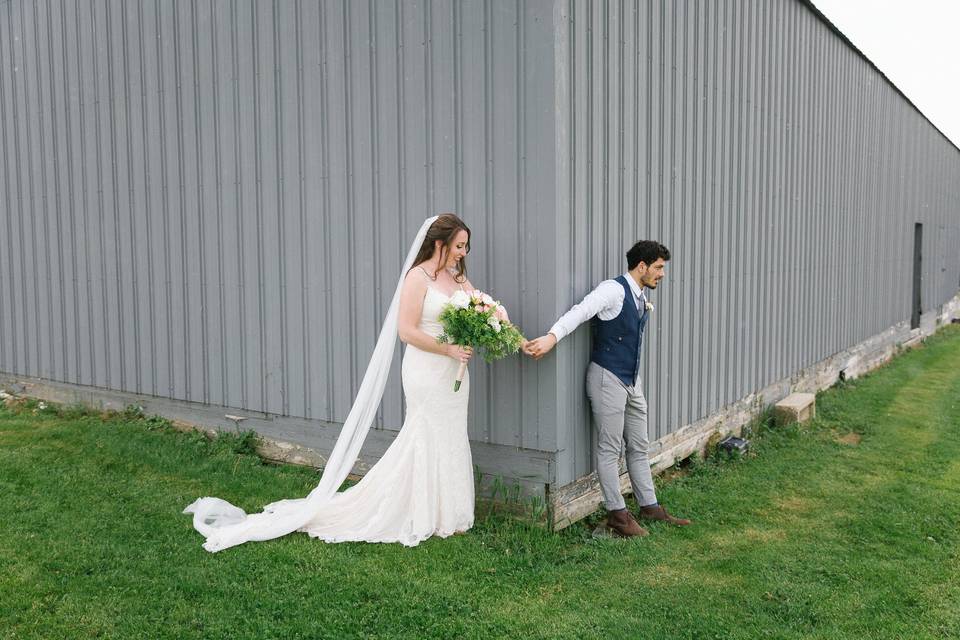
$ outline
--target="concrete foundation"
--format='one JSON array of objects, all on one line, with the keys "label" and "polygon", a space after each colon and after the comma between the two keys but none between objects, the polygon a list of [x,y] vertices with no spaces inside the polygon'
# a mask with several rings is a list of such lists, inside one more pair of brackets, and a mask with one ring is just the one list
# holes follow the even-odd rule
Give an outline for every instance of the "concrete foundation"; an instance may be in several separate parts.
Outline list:
[{"label": "concrete foundation", "polygon": [[774,405],[774,413],[777,424],[784,425],[794,423],[804,423],[814,418],[816,414],[816,408],[815,395],[808,393],[793,393],[778,402]]}]

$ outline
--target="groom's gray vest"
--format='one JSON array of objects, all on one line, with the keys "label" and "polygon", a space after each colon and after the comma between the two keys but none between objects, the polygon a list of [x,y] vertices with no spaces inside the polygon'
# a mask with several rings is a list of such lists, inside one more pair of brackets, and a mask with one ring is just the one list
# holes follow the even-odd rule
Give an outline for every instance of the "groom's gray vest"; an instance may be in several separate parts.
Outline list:
[{"label": "groom's gray vest", "polygon": [[639,356],[644,329],[649,316],[645,305],[641,314],[634,302],[634,296],[624,276],[615,279],[624,289],[624,301],[620,314],[614,319],[607,321],[594,317],[593,321],[594,333],[591,361],[613,373],[626,385],[631,386],[635,384],[639,367]]}]

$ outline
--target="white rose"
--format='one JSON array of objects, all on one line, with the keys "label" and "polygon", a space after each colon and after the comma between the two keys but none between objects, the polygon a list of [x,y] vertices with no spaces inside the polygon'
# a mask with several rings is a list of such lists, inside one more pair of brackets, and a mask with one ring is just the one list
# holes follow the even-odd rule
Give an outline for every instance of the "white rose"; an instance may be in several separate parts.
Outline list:
[{"label": "white rose", "polygon": [[500,332],[502,327],[499,319],[492,315],[487,321],[489,325],[493,328],[495,332]]},{"label": "white rose", "polygon": [[488,294],[484,293],[481,297],[482,302],[486,305],[495,305],[496,301]]},{"label": "white rose", "polygon": [[455,307],[461,309],[465,309],[469,306],[470,302],[470,296],[465,292],[461,290],[457,290],[450,299],[450,303]]}]

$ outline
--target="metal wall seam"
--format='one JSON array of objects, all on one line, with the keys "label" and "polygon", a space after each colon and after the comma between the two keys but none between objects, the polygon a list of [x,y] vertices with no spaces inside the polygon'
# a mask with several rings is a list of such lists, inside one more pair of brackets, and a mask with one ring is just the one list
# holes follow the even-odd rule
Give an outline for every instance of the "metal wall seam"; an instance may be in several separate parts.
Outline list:
[{"label": "metal wall seam", "polygon": [[[129,307],[132,307],[133,317],[132,327],[128,327],[126,360],[131,371],[127,386],[138,393],[143,393],[142,325],[141,308],[141,289],[140,285],[142,253],[136,250],[139,245],[140,216],[144,208],[137,203],[137,195],[142,192],[137,183],[135,175],[134,152],[134,126],[131,105],[131,80],[130,61],[131,55],[128,38],[129,21],[128,4],[121,4],[119,54],[121,58],[123,93],[123,140],[119,150],[122,155],[118,161],[123,169],[123,176],[125,183],[127,210],[119,215],[127,218],[128,224],[126,238],[122,242],[127,245],[130,277],[129,290]],[[141,223],[146,223],[146,217]]]},{"label": "metal wall seam", "polygon": [[[496,151],[493,147],[494,110],[495,108],[494,93],[495,60],[494,56],[495,32],[493,13],[493,6],[490,0],[484,0],[483,56],[484,80],[483,86],[484,112],[483,150],[485,167],[490,168],[493,164]],[[499,184],[493,171],[484,172],[483,227],[491,230],[496,188]],[[482,441],[491,442],[493,438],[492,426],[488,418],[492,411],[491,398],[487,397],[481,411],[475,411],[484,427]],[[483,243],[485,261],[489,263],[493,261],[493,243],[488,241]],[[481,381],[485,384],[489,382],[489,375],[485,371]]]},{"label": "metal wall seam", "polygon": [[[809,177],[810,165],[809,143],[812,129],[809,125],[811,114],[811,104],[808,96],[812,78],[806,26],[801,17],[801,8],[794,6],[795,25],[794,32],[795,59],[798,65],[798,80],[795,96],[797,109],[793,129],[797,159],[795,164],[796,178],[796,190],[793,197],[795,210],[802,220],[801,229],[802,246],[799,258],[800,268],[808,270],[819,260],[814,239],[817,228],[816,210],[809,206],[808,196],[813,186]],[[816,295],[818,283],[816,279],[818,271],[801,275],[796,298],[801,325],[807,334],[808,353],[818,354],[823,351],[823,334],[817,330],[816,318],[823,311],[813,302],[821,297]],[[805,364],[810,359],[804,358]]]},{"label": "metal wall seam", "polygon": [[182,60],[185,53],[181,31],[180,3],[172,4],[172,66],[174,74],[173,89],[173,110],[177,125],[174,131],[175,192],[171,198],[175,205],[175,221],[174,225],[176,242],[171,243],[172,255],[177,258],[174,264],[175,281],[179,286],[173,293],[176,314],[174,324],[175,344],[179,347],[175,360],[180,366],[174,385],[178,390],[178,396],[193,401],[194,362],[191,303],[190,289],[193,284],[191,280],[191,252],[192,237],[188,232],[186,148],[184,106],[184,69]]},{"label": "metal wall seam", "polygon": [[[31,134],[33,110],[30,105],[30,68],[27,59],[24,18],[24,8],[21,4],[19,13],[20,23],[20,52],[18,68],[22,70],[23,85],[23,107],[24,121],[23,126],[26,148],[25,154],[20,153],[18,136],[18,158],[26,157],[27,173],[27,194],[18,198],[20,211],[26,211],[29,217],[29,232],[27,240],[29,243],[30,269],[23,272],[25,297],[24,308],[24,325],[28,354],[30,345],[33,347],[32,360],[27,359],[27,370],[34,375],[41,376],[43,368],[40,343],[41,339],[39,302],[40,294],[39,274],[37,259],[36,239],[38,235],[35,225],[38,216],[35,208],[33,158],[34,147]],[[29,299],[32,305],[25,300]],[[12,53],[11,58],[16,59]]]},{"label": "metal wall seam", "polygon": [[[372,257],[372,314],[378,324],[384,315],[385,308],[382,303],[384,284],[380,275],[384,263],[380,245],[384,236],[381,220],[383,212],[380,194],[382,154],[380,140],[380,104],[382,99],[380,93],[380,37],[378,25],[376,4],[372,0],[366,4],[367,21],[366,28],[369,35],[367,42],[367,56],[369,61],[368,86],[370,104],[368,125],[371,133],[370,207],[371,229],[377,241]],[[300,183],[301,245],[301,269],[305,258],[305,228],[302,181],[302,149],[303,131],[301,78],[298,74],[297,91],[298,119],[298,150]],[[388,409],[396,406],[395,402],[381,402],[373,427],[383,429],[386,415],[392,415]],[[304,315],[301,321],[301,335],[305,344],[309,344],[310,330]],[[301,49],[299,27],[295,25],[297,32],[296,54],[298,59],[297,68],[301,68],[299,60]],[[307,274],[303,269],[301,275],[304,294],[309,290],[305,286]],[[304,356],[301,368],[306,371],[309,361]],[[291,388],[288,393],[296,398],[296,391]],[[390,287],[390,279],[386,278],[386,287]],[[372,330],[376,336],[377,327],[373,325]],[[299,14],[300,5],[298,0],[296,9]],[[308,306],[302,303],[301,307],[304,311]],[[301,353],[306,354],[309,349],[302,349]],[[299,17],[294,21],[299,25]]]},{"label": "metal wall seam", "polygon": [[152,70],[147,60],[150,48],[143,45],[150,40],[145,37],[143,4],[137,4],[137,33],[138,65],[140,81],[140,109],[141,125],[143,204],[145,222],[142,243],[147,275],[146,284],[143,291],[147,301],[147,312],[149,323],[148,343],[146,347],[147,362],[145,376],[149,382],[144,384],[144,392],[153,395],[160,395],[158,383],[159,374],[158,365],[158,319],[159,315],[156,292],[162,290],[156,265],[156,245],[162,242],[155,231],[155,227],[159,218],[158,212],[162,212],[162,206],[156,207],[157,190],[153,178],[153,155],[157,146],[154,142],[154,123],[157,119],[150,117],[150,95],[155,89],[151,76]]},{"label": "metal wall seam", "polygon": [[[668,235],[675,239],[672,243],[677,247],[682,247],[679,239],[684,237],[682,223],[686,216],[683,206],[682,189],[686,186],[680,179],[685,152],[686,124],[684,117],[687,100],[682,71],[680,49],[685,44],[680,36],[683,31],[686,18],[685,5],[678,3],[672,6],[670,23],[671,57],[671,82],[670,93],[673,106],[670,122],[670,179],[669,184],[670,204],[668,208]],[[663,435],[679,427],[683,363],[680,329],[683,322],[659,323],[659,330],[664,331],[664,344],[668,366],[667,375],[664,380],[666,396],[664,418],[658,422],[657,431]],[[683,315],[684,269],[673,268],[675,286],[669,289],[670,303]]]},{"label": "metal wall seam", "polygon": [[[269,364],[266,373],[266,411],[279,415],[289,415],[288,372],[289,319],[291,315],[287,295],[286,257],[287,251],[284,145],[282,66],[280,56],[279,4],[274,2],[270,4],[269,29],[269,47],[265,46],[260,51],[269,51],[268,64],[269,77],[265,80],[262,73],[260,86],[270,98],[263,100],[262,107],[266,115],[264,131],[273,135],[269,150],[263,145],[265,160],[272,161],[272,167],[266,162],[260,173],[264,189],[269,191],[262,196],[265,210],[273,209],[274,219],[271,224],[264,220],[265,235],[264,248],[266,269],[262,274],[261,288],[267,289],[261,301],[266,303],[262,310]],[[347,101],[351,96],[349,84],[344,96]],[[352,157],[348,147],[347,162],[349,168]],[[352,227],[352,216],[347,216],[348,229]],[[352,181],[348,189],[349,195],[355,186]],[[346,30],[349,21],[348,16],[344,21]],[[266,179],[272,172],[273,180]]]},{"label": "metal wall seam", "polygon": [[[759,146],[757,105],[758,48],[759,44],[756,3],[748,2],[746,14],[746,37],[748,46],[746,52],[746,95],[743,107],[746,117],[746,138],[747,160],[745,164],[746,175],[744,181],[744,220],[753,224],[741,224],[743,251],[737,260],[743,260],[747,274],[741,320],[744,324],[742,345],[747,353],[741,379],[743,388],[756,389],[759,379],[758,362],[759,340],[759,302],[758,289],[761,279],[758,246],[756,232],[759,226],[760,213],[758,208]],[[687,418],[687,422],[693,421],[698,414],[691,413]],[[692,385],[695,390],[700,385]]]},{"label": "metal wall seam", "polygon": [[[518,1],[515,8],[517,14],[516,27],[516,66],[514,70],[515,82],[514,90],[516,94],[515,117],[518,131],[515,157],[516,167],[516,235],[517,243],[515,247],[516,254],[519,258],[517,266],[517,276],[522,296],[527,274],[524,249],[527,221],[526,195],[527,189],[526,173],[527,135],[528,124],[526,118],[527,103],[526,86],[527,52],[527,30],[526,7]],[[522,419],[514,429],[514,444],[519,447],[539,448],[539,429],[537,425],[529,425]],[[524,381],[521,370],[517,370],[504,382],[511,383],[509,387],[515,403],[517,415],[524,416]],[[458,144],[454,159],[461,149]],[[461,165],[457,163],[458,172]],[[460,200],[458,191],[456,199]],[[496,421],[504,426],[501,420]],[[459,186],[459,178],[455,186]]]},{"label": "metal wall seam", "polygon": [[[14,264],[14,241],[13,220],[14,216],[11,198],[13,187],[10,176],[10,168],[12,155],[9,149],[8,132],[8,117],[6,81],[9,76],[8,68],[12,68],[12,61],[8,64],[0,64],[0,162],[2,162],[3,196],[2,228],[5,232],[6,265],[0,261],[0,267],[6,268],[7,276],[0,285],[0,342],[0,369],[17,371],[19,367],[19,360],[16,345],[23,342],[20,337],[16,323],[17,315],[15,309],[16,288],[15,284],[17,280]],[[4,25],[9,23],[0,24],[0,53],[5,52],[6,41],[9,37],[4,32]],[[9,14],[9,2],[6,7]]]},{"label": "metal wall seam", "polygon": [[[191,173],[196,180],[196,185],[191,191],[195,194],[196,208],[191,207],[191,212],[195,211],[196,219],[196,236],[190,232],[190,237],[196,241],[197,259],[195,271],[191,275],[191,280],[196,284],[199,311],[194,317],[198,318],[200,349],[192,349],[192,355],[196,360],[199,353],[199,376],[200,380],[199,401],[207,404],[211,403],[210,380],[210,327],[212,314],[207,296],[209,277],[207,270],[208,253],[206,228],[204,223],[208,209],[205,201],[207,188],[204,179],[205,160],[204,155],[205,140],[204,135],[206,128],[201,121],[201,103],[202,91],[200,83],[201,74],[198,29],[197,4],[190,5],[189,19],[190,25],[191,81],[188,86],[193,92],[192,116],[194,135],[193,154],[195,167]],[[217,398],[216,404],[221,404],[223,399]]]},{"label": "metal wall seam", "polygon": [[[42,73],[41,49],[39,41],[38,25],[42,18],[38,14],[39,6],[33,5],[32,21],[33,60],[29,60],[30,52],[25,50],[25,70],[30,69],[36,80],[33,84],[34,100],[36,107],[34,112],[28,112],[29,124],[37,127],[37,138],[39,142],[36,159],[31,158],[30,168],[32,174],[39,174],[37,190],[32,192],[35,210],[39,215],[39,240],[41,248],[37,256],[40,261],[37,286],[38,360],[39,376],[49,378],[55,376],[55,366],[53,360],[52,292],[55,287],[53,281],[50,267],[52,259],[49,243],[51,237],[49,221],[50,213],[46,159],[48,155],[45,131],[45,119],[46,111],[43,90],[45,83]],[[27,95],[29,100],[30,91],[28,83]]]},{"label": "metal wall seam", "polygon": [[[327,30],[326,4],[320,4],[318,12],[317,39],[319,44],[317,60],[319,117],[320,122],[318,148],[320,157],[319,178],[321,188],[320,213],[322,228],[330,230],[333,226],[332,203],[330,145],[330,98],[329,75],[327,67],[329,56],[325,34]],[[336,344],[332,310],[333,304],[322,305],[322,340],[318,341],[317,355],[320,359],[324,375],[318,379],[325,382],[322,388],[323,407],[318,416],[328,421],[333,420],[336,412],[334,393],[335,369],[332,345]],[[332,238],[329,232],[322,235],[322,254],[323,294],[329,296],[332,291],[333,283],[332,267],[333,263]],[[399,181],[398,205],[402,212],[405,201],[402,178],[405,168],[402,143],[403,131],[402,121],[403,107],[403,94],[397,96],[398,112],[397,126],[401,139],[401,144],[398,148],[397,169],[401,177]],[[397,35],[396,75],[400,75],[404,60],[403,50],[399,45],[401,38]],[[399,15],[395,26],[398,34],[402,28],[402,21]],[[398,90],[402,92],[402,83],[398,83]]]},{"label": "metal wall seam", "polygon": [[742,103],[744,75],[742,71],[742,48],[744,37],[741,29],[742,17],[742,3],[731,3],[731,61],[730,65],[731,85],[731,110],[729,123],[731,143],[727,183],[730,194],[727,238],[725,245],[729,256],[737,261],[737,277],[732,278],[728,288],[728,302],[725,306],[728,319],[728,324],[725,342],[728,346],[729,372],[727,376],[726,404],[738,395],[738,387],[740,372],[743,366],[739,338],[740,311],[743,307],[742,289],[743,273],[740,259],[741,249],[738,237],[742,211],[741,186],[743,148]]},{"label": "metal wall seam", "polygon": [[184,398],[185,373],[178,364],[180,357],[177,346],[186,341],[181,332],[186,328],[181,324],[178,332],[178,322],[181,318],[183,289],[175,287],[176,268],[183,263],[176,252],[181,244],[174,241],[174,228],[179,202],[175,189],[179,190],[177,151],[176,131],[181,126],[176,113],[176,104],[178,99],[176,63],[171,64],[169,50],[176,45],[171,45],[174,28],[169,12],[164,12],[158,3],[156,17],[158,31],[157,38],[157,76],[161,84],[158,99],[158,108],[161,114],[161,166],[163,201],[163,220],[162,229],[164,244],[163,258],[164,264],[164,304],[166,331],[165,339],[166,363],[165,376],[168,394],[176,398]]},{"label": "metal wall seam", "polygon": [[[780,74],[775,71],[781,67],[778,42],[779,38],[771,38],[767,44],[769,50],[767,56],[769,63],[767,78],[767,91],[769,98],[767,114],[768,124],[768,141],[773,141],[768,158],[769,169],[765,183],[768,194],[768,208],[767,241],[770,248],[769,259],[769,311],[765,317],[774,319],[771,327],[768,364],[777,375],[777,369],[784,361],[783,346],[789,337],[782,334],[783,323],[781,317],[782,273],[784,264],[782,240],[782,211],[775,186],[780,183],[780,154],[783,147],[778,119],[781,107],[780,90]],[[774,33],[777,17],[772,6],[767,16],[770,23],[770,33]]]},{"label": "metal wall seam", "polygon": [[115,35],[113,13],[109,5],[104,6],[106,52],[107,98],[109,125],[110,188],[108,192],[111,204],[112,222],[112,265],[113,271],[109,280],[115,283],[115,319],[116,333],[112,338],[117,341],[116,367],[119,371],[119,389],[130,390],[127,372],[128,364],[128,354],[130,346],[128,338],[130,322],[124,323],[124,312],[128,307],[124,279],[131,261],[125,260],[123,241],[125,226],[130,220],[121,214],[120,208],[122,200],[119,167],[120,161],[117,146],[118,131],[117,94],[115,72]]},{"label": "metal wall seam", "polygon": [[[703,72],[698,78],[702,97],[697,102],[702,107],[699,119],[700,145],[697,151],[697,157],[702,159],[699,163],[699,198],[695,198],[699,203],[699,236],[697,254],[702,257],[696,275],[698,282],[699,304],[708,297],[715,287],[710,278],[711,264],[707,251],[710,238],[707,232],[712,222],[713,214],[711,204],[708,198],[712,177],[711,173],[710,153],[712,138],[712,130],[709,119],[711,111],[711,97],[710,75],[707,71],[711,60],[710,37],[711,29],[709,4],[698,5],[699,26],[696,36],[697,43],[702,43],[702,57],[698,57],[697,63],[702,66]],[[697,336],[698,360],[697,364],[698,380],[697,389],[707,390],[708,372],[711,355],[706,338],[713,318],[706,318]],[[707,393],[697,393],[696,415],[708,411],[710,401]]]},{"label": "metal wall seam", "polygon": [[[62,155],[60,148],[58,124],[58,110],[56,88],[56,77],[54,61],[56,44],[52,36],[53,13],[49,4],[44,7],[46,11],[45,48],[47,65],[50,112],[50,154],[47,159],[53,170],[52,188],[48,188],[48,207],[51,203],[50,192],[53,191],[52,210],[53,229],[54,233],[47,236],[48,244],[55,244],[56,250],[51,253],[56,265],[56,280],[51,277],[52,285],[50,295],[50,313],[57,323],[51,322],[49,348],[51,349],[52,373],[57,380],[64,381],[68,367],[67,357],[66,320],[66,281],[64,275],[64,266],[63,235],[59,232],[62,228],[62,212],[60,162]],[[53,304],[54,295],[59,303]]]},{"label": "metal wall seam", "polygon": [[[821,249],[819,259],[825,268],[820,270],[816,291],[823,293],[821,298],[826,304],[819,304],[813,327],[820,338],[821,345],[814,358],[831,349],[825,345],[828,338],[827,326],[834,326],[841,308],[849,303],[849,294],[838,280],[838,276],[846,267],[841,263],[850,256],[842,228],[852,211],[846,211],[841,203],[825,194],[836,193],[835,171],[830,158],[843,149],[843,140],[831,139],[830,126],[835,114],[839,112],[842,96],[836,91],[839,69],[830,74],[830,58],[824,40],[814,40],[817,75],[814,81],[817,88],[816,99],[810,107],[812,118],[810,134],[807,141],[812,152],[808,169],[813,175],[807,186],[811,205],[811,213],[817,224],[812,234]],[[829,233],[831,219],[837,220],[841,228],[832,237]],[[813,23],[811,37],[816,38],[824,29]]]},{"label": "metal wall seam", "polygon": [[[772,348],[771,321],[771,311],[770,305],[773,298],[772,242],[770,233],[773,221],[771,202],[771,190],[766,187],[770,181],[772,160],[768,141],[772,139],[771,122],[770,114],[772,109],[773,99],[769,80],[771,76],[772,57],[767,53],[772,36],[770,11],[763,11],[758,21],[758,39],[760,44],[758,85],[759,103],[758,125],[762,142],[760,159],[761,163],[760,175],[758,183],[758,212],[756,222],[758,227],[759,265],[759,302],[757,312],[765,320],[759,327],[758,371],[764,384],[769,381],[769,362]],[[704,414],[711,409],[706,408]]]},{"label": "metal wall seam", "polygon": [[[698,160],[703,153],[702,142],[704,133],[701,126],[701,109],[702,97],[700,72],[703,38],[701,34],[702,23],[701,14],[701,4],[694,5],[694,15],[690,29],[686,30],[688,41],[686,48],[692,47],[692,63],[684,71],[690,75],[690,120],[688,125],[691,129],[689,195],[686,211],[690,217],[689,240],[685,247],[693,254],[702,254],[703,232],[705,211],[698,196],[703,187],[702,165]],[[689,373],[689,390],[702,388],[702,373],[703,351],[702,335],[705,315],[699,312],[699,302],[704,293],[702,270],[698,273],[694,264],[685,272],[688,283],[688,309],[689,323],[682,335],[689,338],[687,369]],[[686,410],[682,417],[682,421],[689,422],[700,410],[698,395],[687,390],[686,395]]]},{"label": "metal wall seam", "polygon": [[111,210],[112,191],[107,183],[113,168],[104,145],[111,122],[103,123],[105,117],[109,119],[111,97],[109,90],[109,70],[103,70],[109,61],[102,63],[95,47],[102,46],[109,34],[103,34],[107,8],[103,6],[104,17],[98,16],[95,7],[91,12],[91,53],[94,59],[94,114],[95,130],[97,227],[97,251],[99,258],[99,323],[102,329],[103,371],[104,375],[103,386],[111,389],[115,385],[114,374],[119,373],[114,345],[117,337],[111,334],[111,320],[117,317],[120,309],[111,296],[116,290],[110,285],[116,281],[118,273],[110,274],[109,229],[107,216]]},{"label": "metal wall seam", "polygon": [[[93,292],[89,230],[91,217],[88,181],[88,147],[86,139],[89,132],[84,86],[85,75],[82,70],[88,68],[84,64],[84,46],[81,27],[83,14],[78,7],[74,25],[77,51],[75,56],[77,89],[78,135],[80,152],[78,165],[80,170],[80,190],[82,217],[80,228],[82,232],[80,247],[83,253],[83,286],[85,295],[81,296],[85,313],[80,316],[86,318],[86,337],[81,342],[81,360],[87,363],[87,384],[97,379],[95,351],[95,328],[93,298]],[[84,332],[78,330],[78,335]]]},{"label": "metal wall seam", "polygon": [[[284,415],[286,408],[286,371],[287,321],[290,312],[286,305],[285,252],[285,213],[282,135],[280,100],[280,62],[277,57],[279,40],[277,2],[260,5],[264,15],[258,15],[257,24],[261,32],[258,87],[262,121],[260,182],[263,237],[261,242],[263,255],[263,269],[260,273],[261,303],[261,316],[266,348],[266,367],[264,371],[265,411],[278,415]],[[354,160],[352,150],[348,145],[346,153],[348,211],[353,211],[351,196],[355,188],[351,168]],[[352,86],[345,85],[344,100],[352,100]],[[357,330],[352,335],[354,345],[361,338],[361,331]],[[356,303],[360,291],[352,291],[351,301]],[[347,216],[348,233],[353,227],[352,216]],[[344,63],[346,69],[350,62],[349,56]],[[270,14],[266,13],[265,6],[269,6]],[[350,21],[348,15],[343,23]],[[351,120],[347,126],[354,126]]]},{"label": "metal wall seam", "polygon": [[[226,274],[226,237],[224,193],[224,161],[222,147],[224,137],[221,112],[222,107],[221,94],[225,94],[220,71],[221,59],[221,48],[218,30],[223,23],[218,11],[218,5],[212,4],[210,8],[210,31],[209,36],[211,85],[210,108],[212,115],[213,184],[214,188],[215,233],[217,290],[216,302],[217,314],[216,358],[219,362],[218,372],[219,380],[217,397],[220,405],[230,406],[231,396],[229,377],[233,370],[228,364],[229,360],[227,316],[226,310],[227,294],[230,289]],[[298,20],[298,43],[301,24]],[[310,379],[304,371],[305,380]]]}]

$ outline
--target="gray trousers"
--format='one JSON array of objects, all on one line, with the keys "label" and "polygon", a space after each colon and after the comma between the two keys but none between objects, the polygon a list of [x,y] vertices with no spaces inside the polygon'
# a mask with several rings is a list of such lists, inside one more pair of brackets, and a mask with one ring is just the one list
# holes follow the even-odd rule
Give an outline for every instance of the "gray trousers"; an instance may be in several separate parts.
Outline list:
[{"label": "gray trousers", "polygon": [[597,473],[607,509],[611,511],[625,508],[625,502],[620,492],[619,465],[620,456],[625,447],[628,473],[634,494],[640,506],[646,506],[657,502],[648,456],[648,445],[647,405],[639,380],[632,386],[625,385],[617,376],[592,361],[587,369],[586,388],[593,414]]}]

